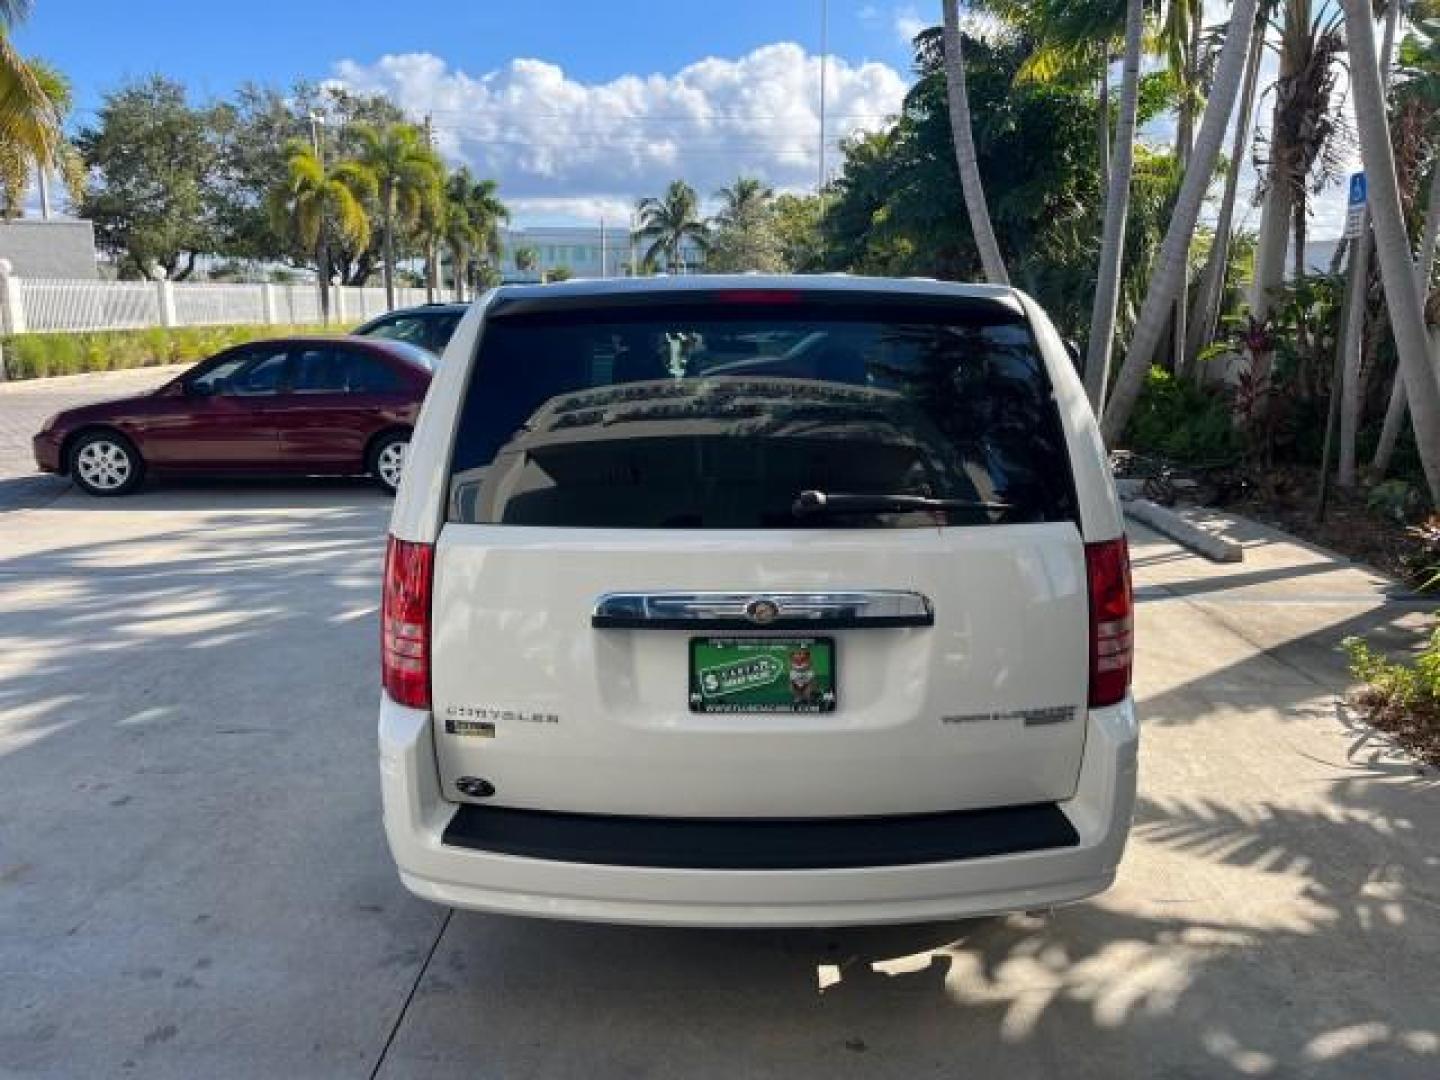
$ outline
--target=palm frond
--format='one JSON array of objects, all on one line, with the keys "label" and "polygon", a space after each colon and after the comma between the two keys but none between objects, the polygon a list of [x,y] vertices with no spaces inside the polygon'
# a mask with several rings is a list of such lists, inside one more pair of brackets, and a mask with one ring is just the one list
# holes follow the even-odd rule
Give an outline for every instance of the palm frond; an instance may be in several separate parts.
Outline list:
[{"label": "palm frond", "polygon": [[35,71],[14,49],[7,36],[0,32],[0,139],[19,148],[31,159],[44,166],[53,165],[55,149],[60,137],[60,113]]}]

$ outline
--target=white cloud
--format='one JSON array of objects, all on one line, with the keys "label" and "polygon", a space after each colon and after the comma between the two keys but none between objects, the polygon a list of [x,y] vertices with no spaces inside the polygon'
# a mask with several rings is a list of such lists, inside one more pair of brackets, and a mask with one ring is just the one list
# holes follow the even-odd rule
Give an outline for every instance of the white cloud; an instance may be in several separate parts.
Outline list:
[{"label": "white cloud", "polygon": [[894,10],[893,23],[895,31],[905,46],[909,47],[915,36],[928,27],[937,24],[939,20],[928,20],[920,16],[916,8],[912,5],[906,4]]},{"label": "white cloud", "polygon": [[[502,195],[524,220],[624,218],[637,196],[658,193],[671,179],[684,178],[705,197],[740,173],[756,174],[781,190],[813,188],[818,167],[819,59],[795,43],[775,43],[734,59],[707,57],[672,74],[626,75],[605,83],[580,83],[557,66],[539,59],[517,58],[489,74],[472,75],[429,53],[386,55],[370,65],[347,59],[335,65],[335,80],[356,91],[385,93],[414,118],[432,115],[438,147],[449,160],[466,162],[481,175],[498,178]],[[832,56],[827,76],[828,162],[838,161],[837,140],[856,130],[878,128],[900,109],[907,82],[893,67],[877,62],[854,64]]]}]

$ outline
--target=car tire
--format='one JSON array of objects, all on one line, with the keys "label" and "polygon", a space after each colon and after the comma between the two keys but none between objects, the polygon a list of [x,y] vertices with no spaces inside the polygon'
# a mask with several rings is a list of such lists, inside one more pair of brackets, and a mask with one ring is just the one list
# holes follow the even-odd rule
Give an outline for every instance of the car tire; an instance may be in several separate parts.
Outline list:
[{"label": "car tire", "polygon": [[396,431],[383,435],[375,441],[371,448],[368,463],[368,471],[383,490],[392,495],[396,493],[402,476],[406,453],[410,439],[410,432]]},{"label": "car tire", "polygon": [[71,449],[68,461],[68,472],[75,484],[89,495],[97,497],[115,497],[132,493],[143,482],[145,467],[144,460],[132,442],[116,432],[103,430],[88,433],[79,437]]}]

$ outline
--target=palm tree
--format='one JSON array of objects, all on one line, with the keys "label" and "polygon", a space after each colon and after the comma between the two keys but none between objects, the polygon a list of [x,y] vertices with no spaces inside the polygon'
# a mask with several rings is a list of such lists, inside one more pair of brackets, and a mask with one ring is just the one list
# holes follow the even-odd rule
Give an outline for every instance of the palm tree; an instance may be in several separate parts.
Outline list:
[{"label": "palm tree", "polygon": [[668,187],[662,198],[642,198],[637,205],[637,224],[635,235],[638,240],[652,240],[642,258],[646,266],[652,267],[663,254],[666,271],[671,273],[681,262],[681,250],[687,240],[703,251],[708,246],[709,230],[700,216],[696,191],[682,180],[675,180]]},{"label": "palm tree", "polygon": [[[1372,243],[1368,213],[1362,212],[1361,235],[1350,244],[1350,259],[1337,367],[1341,374],[1339,393],[1340,446],[1335,481],[1339,487],[1353,488],[1357,480],[1357,444],[1363,401],[1362,372],[1367,310],[1370,292]],[[1381,53],[1381,79],[1384,92],[1388,92],[1400,13],[1399,0],[1390,0],[1386,11],[1384,41]],[[1322,467],[1328,467],[1328,456]]]},{"label": "palm tree", "polygon": [[1232,7],[1230,21],[1194,146],[1128,351],[1102,418],[1102,431],[1111,446],[1123,435],[1156,348],[1165,330],[1182,278],[1188,269],[1188,247],[1237,98],[1253,33],[1257,0],[1236,0]]},{"label": "palm tree", "polygon": [[299,249],[315,257],[322,320],[329,323],[329,283],[330,273],[329,240],[332,234],[354,248],[363,249],[369,242],[372,227],[363,203],[376,195],[377,183],[373,173],[357,162],[343,161],[327,166],[307,142],[293,139],[286,147],[286,176],[268,195],[268,207],[272,223],[279,234],[290,237]]},{"label": "palm tree", "polygon": [[1257,12],[1257,25],[1251,42],[1229,160],[1227,166],[1223,192],[1210,250],[1202,275],[1200,291],[1193,305],[1194,318],[1190,322],[1182,366],[1191,370],[1197,383],[1203,378],[1203,370],[1198,361],[1200,350],[1213,339],[1217,328],[1229,258],[1239,180],[1251,137],[1254,101],[1263,54],[1268,18],[1265,8],[1271,0],[1266,0]]},{"label": "palm tree", "polygon": [[361,123],[354,128],[360,147],[359,159],[374,175],[378,183],[383,241],[383,272],[387,307],[394,308],[394,274],[396,262],[395,234],[398,224],[413,225],[418,219],[427,200],[437,199],[444,167],[419,128],[409,124],[391,124],[382,129]]},{"label": "palm tree", "polygon": [[975,151],[964,64],[957,0],[943,0],[944,25],[943,36],[948,108],[960,181],[969,220],[987,280],[992,284],[1009,285],[1009,279],[989,215]]},{"label": "palm tree", "polygon": [[[1412,28],[1402,48],[1402,73],[1406,76],[1396,96],[1413,97],[1431,109],[1440,94],[1440,22],[1440,3],[1430,0],[1411,6]],[[1407,412],[1406,381],[1398,370],[1393,379],[1380,437],[1370,468],[1371,476],[1378,480],[1386,476]],[[1422,298],[1428,298],[1440,231],[1440,164],[1432,161],[1428,200],[1415,274]],[[1432,364],[1440,369],[1440,337],[1432,337]]]},{"label": "palm tree", "polygon": [[715,219],[717,225],[723,227],[746,228],[765,214],[774,195],[774,191],[757,178],[748,176],[740,176],[729,186],[720,188],[716,194],[722,200],[722,207]]},{"label": "palm tree", "polygon": [[454,270],[454,287],[456,300],[464,299],[465,286],[472,280],[472,269],[479,260],[497,255],[500,248],[499,226],[502,221],[509,220],[509,211],[496,195],[497,183],[493,180],[476,180],[468,168],[463,166],[449,177],[445,191],[445,242],[450,251]]},{"label": "palm tree", "polygon": [[755,177],[740,176],[731,186],[721,188],[716,194],[721,201],[721,208],[712,221],[711,243],[707,256],[707,269],[713,272],[780,272],[787,267],[772,207],[774,191]]},{"label": "palm tree", "polygon": [[1114,337],[1124,251],[1124,239],[1129,206],[1144,18],[1143,0],[1127,0],[1124,61],[1122,77],[1119,120],[1116,133],[1113,160],[1110,165],[1099,272],[1092,310],[1085,371],[1086,393],[1097,416],[1103,412]]},{"label": "palm tree", "polygon": [[[23,211],[23,202],[33,173],[39,177],[44,213],[49,214],[49,175],[52,169],[58,169],[73,201],[78,202],[83,198],[87,176],[84,162],[74,145],[62,137],[55,141],[49,162],[39,159],[32,149],[19,142],[0,137],[0,211],[6,219],[20,217]],[[70,81],[56,69],[42,61],[30,60],[27,66],[49,100],[57,118],[63,118],[70,110],[72,99]]]},{"label": "palm tree", "polygon": [[[1390,395],[1378,443],[1370,468],[1370,474],[1375,480],[1383,479],[1387,473],[1407,411],[1406,384],[1401,372],[1397,371],[1391,387]],[[1436,162],[1432,168],[1426,216],[1420,249],[1415,268],[1417,286],[1422,296],[1428,298],[1432,271],[1437,253],[1437,243],[1440,239],[1440,162]],[[1440,336],[1432,339],[1432,354],[1440,358]],[[1440,367],[1440,362],[1432,361],[1433,366]]]},{"label": "palm tree", "polygon": [[53,167],[61,135],[61,113],[41,74],[14,50],[9,38],[10,30],[28,16],[32,5],[30,0],[0,0],[0,145],[43,168]]},{"label": "palm tree", "polygon": [[1411,260],[1386,113],[1386,103],[1380,75],[1369,0],[1342,0],[1346,17],[1351,87],[1367,182],[1368,199],[1385,293],[1421,462],[1432,502],[1440,505],[1440,384],[1429,362],[1424,311]]},{"label": "palm tree", "polygon": [[[1326,171],[1336,171],[1339,161],[1334,141],[1337,63],[1344,46],[1339,9],[1328,5],[1317,15],[1313,0],[1280,0],[1283,11],[1278,42],[1280,58],[1271,125],[1267,145],[1263,203],[1250,302],[1250,315],[1260,325],[1267,321],[1284,278],[1286,250],[1291,250],[1298,277],[1304,270],[1309,176],[1318,162]],[[1256,356],[1253,361],[1255,374],[1263,378],[1268,372],[1269,356]]]},{"label": "palm tree", "polygon": [[513,256],[516,267],[520,273],[528,275],[535,270],[539,262],[538,252],[532,247],[520,247],[515,250]]}]

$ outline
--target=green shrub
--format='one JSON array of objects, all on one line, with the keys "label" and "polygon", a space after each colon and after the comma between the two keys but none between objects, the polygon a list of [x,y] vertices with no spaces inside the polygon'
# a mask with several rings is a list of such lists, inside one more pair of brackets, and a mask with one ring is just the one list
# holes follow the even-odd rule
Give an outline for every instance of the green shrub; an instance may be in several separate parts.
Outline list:
[{"label": "green shrub", "polygon": [[138,330],[21,334],[0,338],[0,348],[7,378],[17,380],[198,361],[234,344],[270,337],[342,331],[341,327],[304,326],[228,325],[199,327],[149,328]]},{"label": "green shrub", "polygon": [[1132,415],[1126,434],[1126,444],[1131,450],[1158,455],[1182,462],[1208,462],[1227,461],[1237,456],[1240,448],[1239,437],[1235,429],[1228,400],[1219,392],[1196,386],[1159,367],[1152,367]]},{"label": "green shrub", "polygon": [[1375,726],[1392,734],[1398,742],[1432,764],[1440,765],[1440,626],[1437,626],[1417,658],[1411,663],[1394,662],[1380,654],[1359,638],[1349,637],[1341,644],[1349,656],[1351,672],[1365,687],[1351,699]]},{"label": "green shrub", "polygon": [[1440,709],[1440,626],[1436,626],[1427,644],[1413,664],[1397,663],[1376,652],[1362,638],[1348,637],[1341,643],[1349,658],[1351,673],[1372,692],[1389,703],[1407,709],[1423,708]]}]

